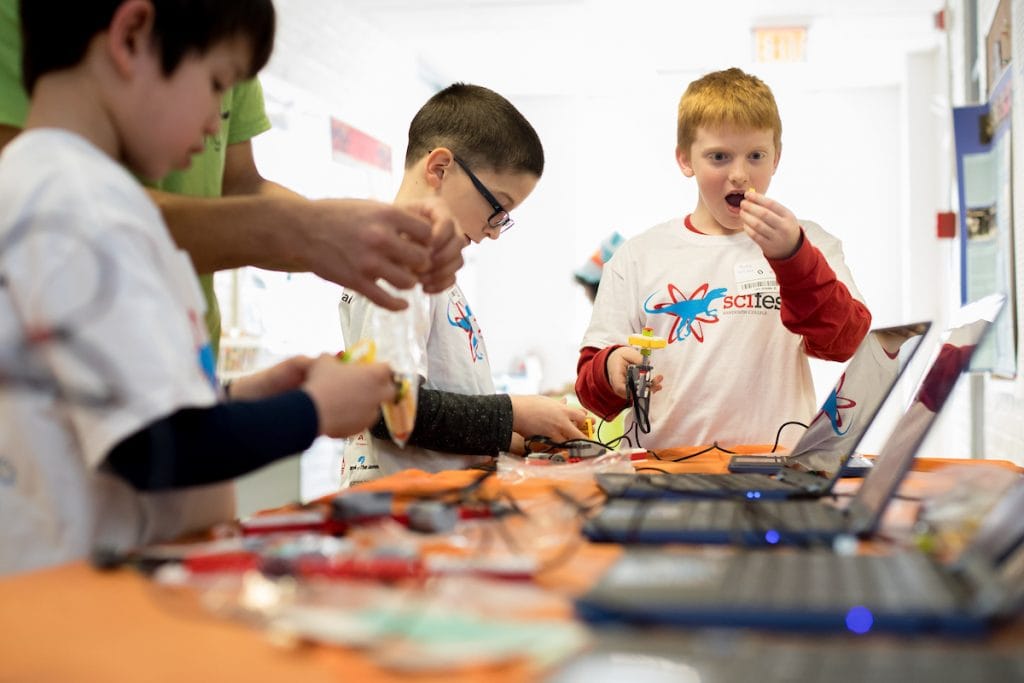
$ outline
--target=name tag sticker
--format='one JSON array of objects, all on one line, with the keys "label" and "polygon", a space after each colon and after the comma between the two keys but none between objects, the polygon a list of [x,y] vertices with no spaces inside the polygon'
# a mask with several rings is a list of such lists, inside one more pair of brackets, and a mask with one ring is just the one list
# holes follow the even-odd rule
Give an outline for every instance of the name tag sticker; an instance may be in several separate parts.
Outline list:
[{"label": "name tag sticker", "polygon": [[734,269],[734,273],[738,290],[742,292],[765,291],[778,291],[779,287],[772,269],[765,261],[755,262],[737,263]]}]

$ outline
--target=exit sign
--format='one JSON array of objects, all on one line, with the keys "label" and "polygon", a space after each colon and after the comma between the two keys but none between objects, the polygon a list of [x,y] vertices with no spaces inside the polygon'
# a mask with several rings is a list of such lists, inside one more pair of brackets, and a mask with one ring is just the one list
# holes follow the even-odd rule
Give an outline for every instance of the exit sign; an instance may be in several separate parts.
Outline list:
[{"label": "exit sign", "polygon": [[805,62],[806,58],[807,28],[802,26],[774,27],[762,27],[754,29],[754,54],[755,62],[762,63],[793,62]]}]

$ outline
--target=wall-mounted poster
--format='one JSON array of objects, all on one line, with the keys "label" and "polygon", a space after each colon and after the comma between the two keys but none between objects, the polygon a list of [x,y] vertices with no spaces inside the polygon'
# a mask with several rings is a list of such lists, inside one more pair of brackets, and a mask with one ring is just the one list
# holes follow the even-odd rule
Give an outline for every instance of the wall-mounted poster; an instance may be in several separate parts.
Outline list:
[{"label": "wall-mounted poster", "polygon": [[[989,103],[982,105],[954,108],[954,130],[956,147],[959,200],[961,263],[961,300],[965,303],[995,292],[1006,293],[1012,300],[1014,295],[1014,273],[1011,160],[1011,81],[1008,69],[993,89]],[[1015,305],[1008,305],[972,363],[972,371],[991,371],[999,376],[1012,377],[1016,375]]]}]

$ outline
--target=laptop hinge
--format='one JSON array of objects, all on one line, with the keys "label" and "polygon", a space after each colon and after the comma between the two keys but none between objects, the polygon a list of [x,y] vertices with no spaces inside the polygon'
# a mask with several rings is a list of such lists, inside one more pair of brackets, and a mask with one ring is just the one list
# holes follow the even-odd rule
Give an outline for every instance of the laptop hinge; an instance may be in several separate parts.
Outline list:
[{"label": "laptop hinge", "polygon": [[950,570],[950,575],[959,579],[960,584],[967,587],[971,594],[966,596],[965,604],[969,605],[972,612],[984,615],[991,615],[996,613],[1005,602],[1007,597],[1006,587],[999,574],[992,566],[989,558],[975,554],[971,554],[960,558]]}]

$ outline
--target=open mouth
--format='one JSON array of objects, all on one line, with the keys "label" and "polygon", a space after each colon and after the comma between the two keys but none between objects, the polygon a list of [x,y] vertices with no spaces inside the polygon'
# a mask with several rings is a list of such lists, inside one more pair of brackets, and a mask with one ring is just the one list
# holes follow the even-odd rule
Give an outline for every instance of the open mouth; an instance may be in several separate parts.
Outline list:
[{"label": "open mouth", "polygon": [[725,198],[726,202],[731,206],[735,208],[739,208],[741,203],[744,198],[744,193],[740,192],[733,192],[728,194]]}]

